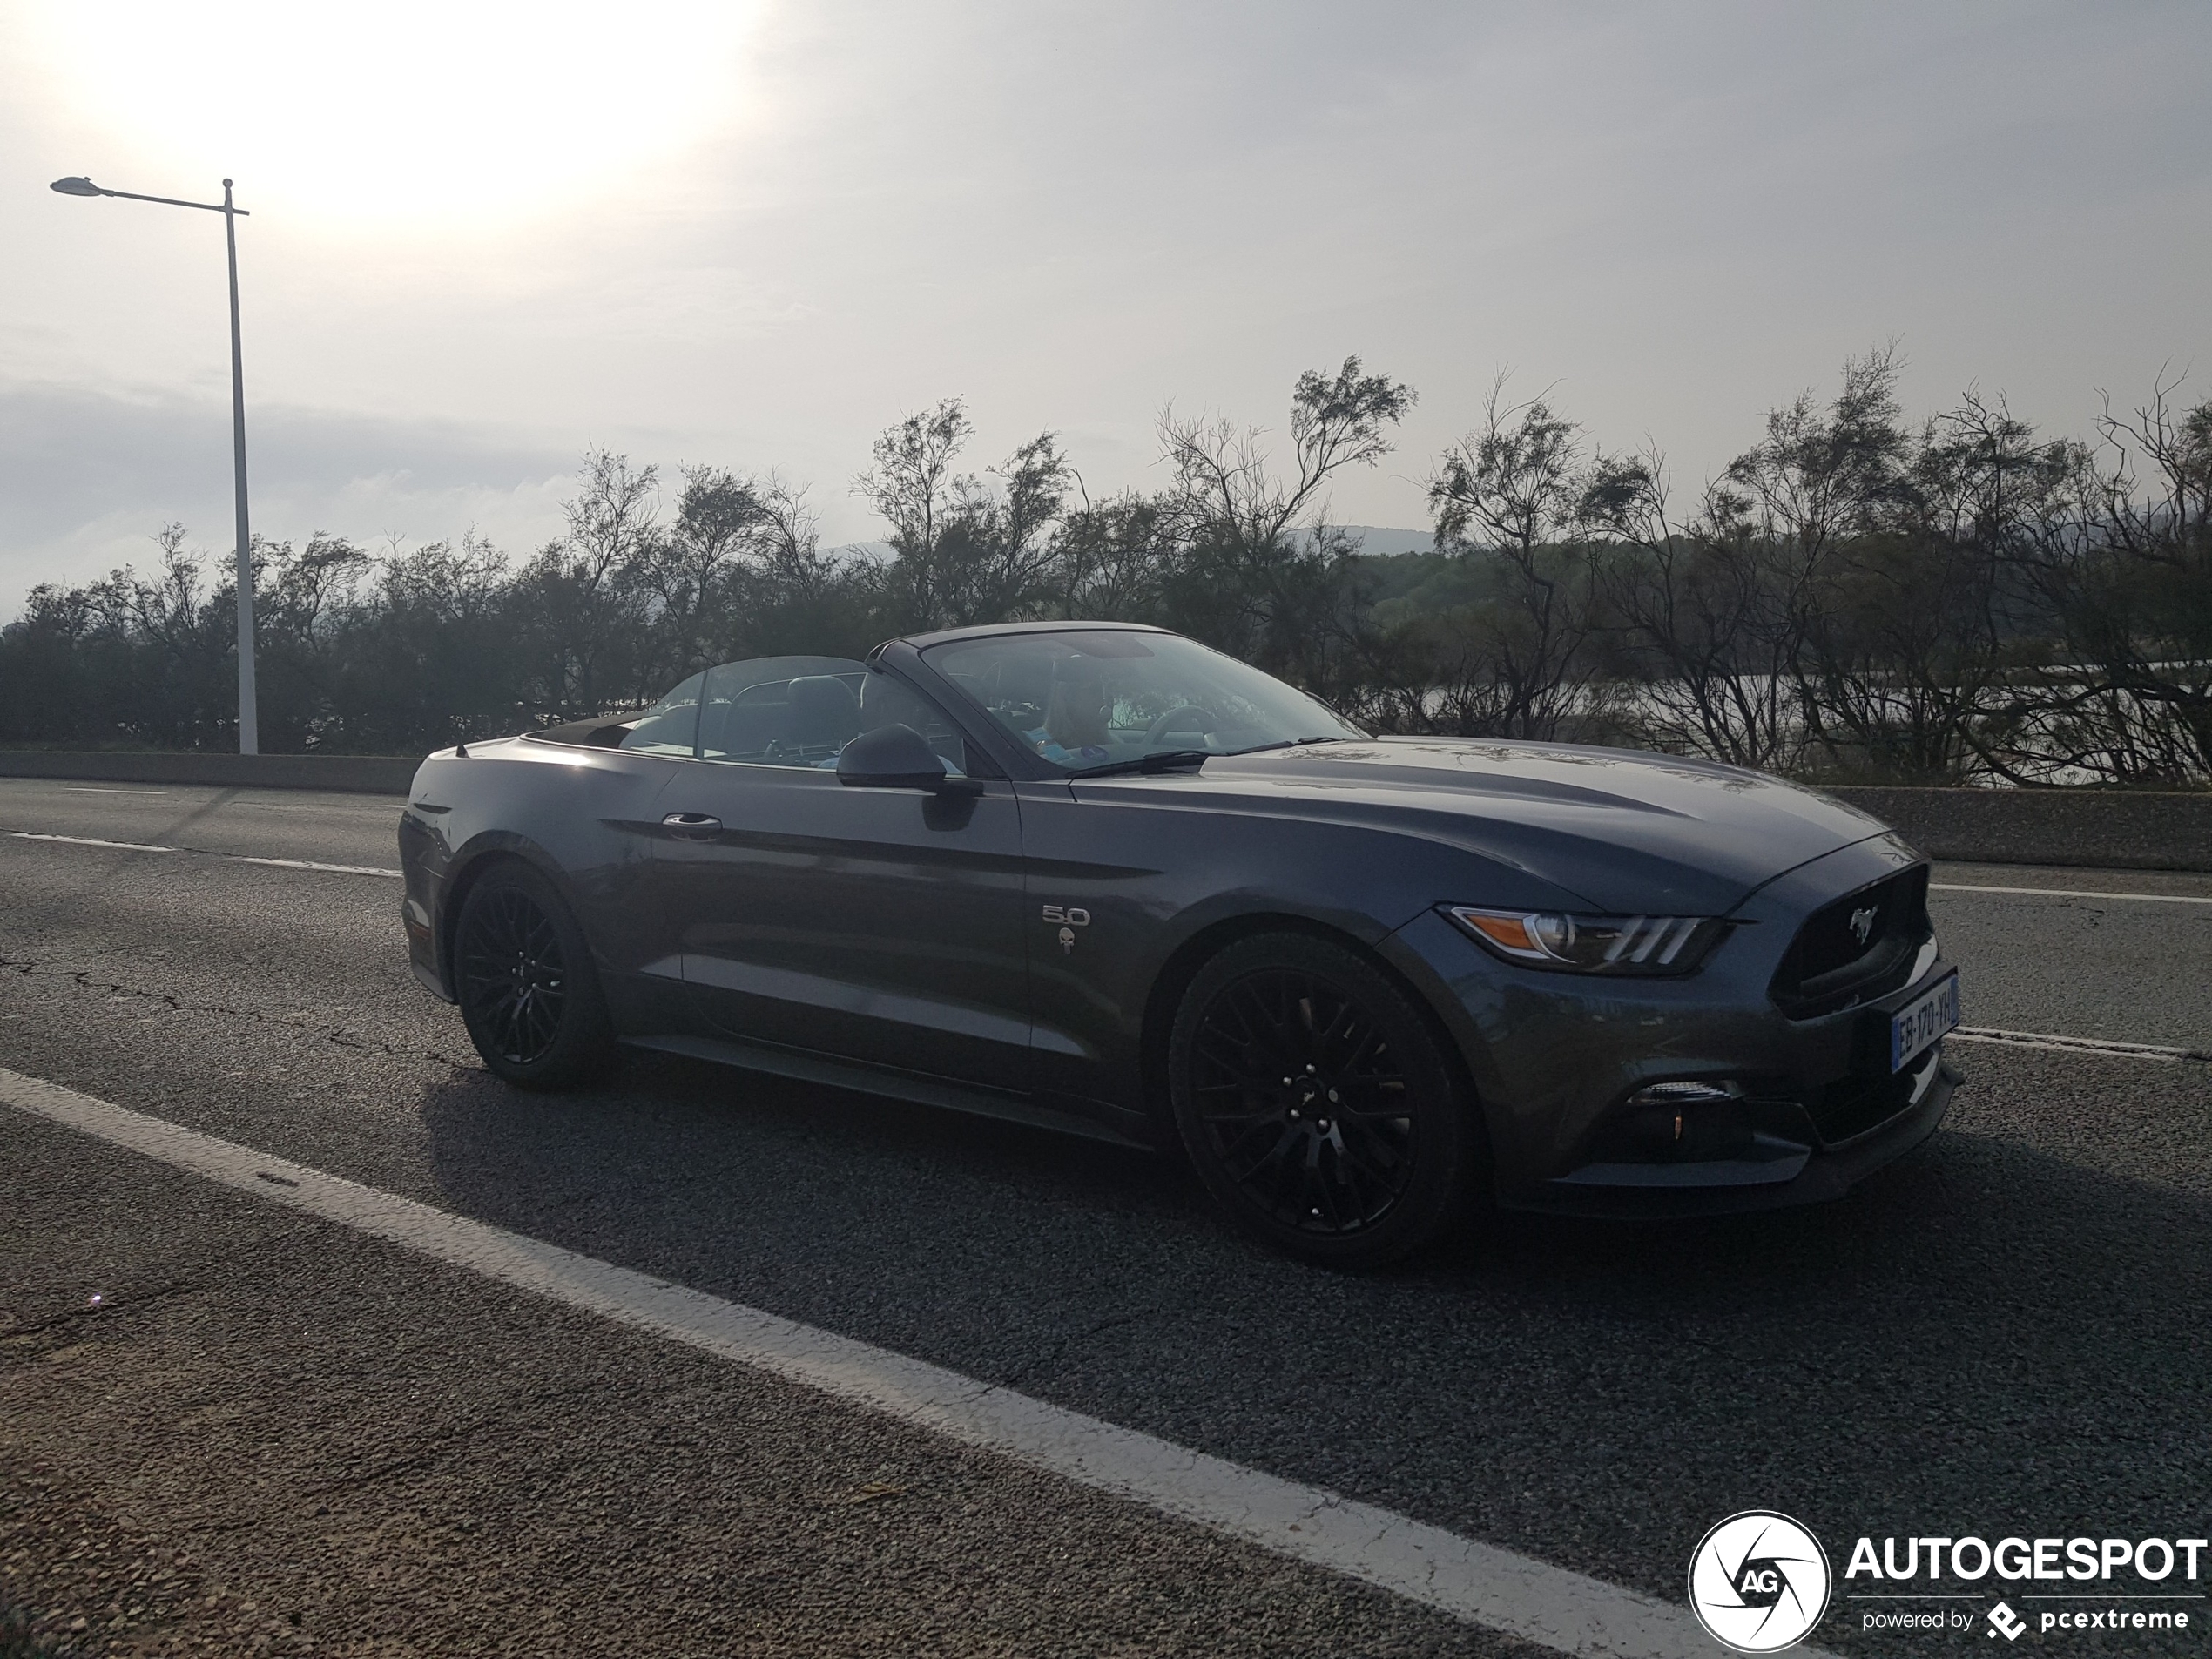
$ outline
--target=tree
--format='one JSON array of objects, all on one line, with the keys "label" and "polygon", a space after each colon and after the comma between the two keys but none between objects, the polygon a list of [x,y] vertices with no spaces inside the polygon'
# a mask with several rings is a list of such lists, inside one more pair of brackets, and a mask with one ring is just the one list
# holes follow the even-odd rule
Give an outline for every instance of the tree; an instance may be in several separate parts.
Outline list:
[{"label": "tree", "polygon": [[[1543,396],[1512,402],[1494,386],[1474,429],[1437,457],[1427,482],[1438,551],[1374,559],[1329,514],[1332,481],[1386,455],[1414,394],[1353,360],[1297,378],[1286,442],[1214,418],[1159,417],[1164,486],[1093,500],[1054,433],[1041,433],[992,469],[962,470],[973,429],[957,398],[890,427],[857,484],[890,525],[891,560],[825,549],[804,492],[771,472],[687,466],[664,518],[656,469],[603,449],[586,455],[563,536],[516,568],[478,536],[373,552],[337,534],[254,545],[266,746],[403,753],[574,717],[633,711],[705,663],[806,651],[858,656],[884,637],[927,626],[1055,616],[1124,617],[1190,632],[1391,729],[1610,738],[1823,776],[2187,786],[2212,780],[2212,403],[2182,404],[2170,380],[2125,415],[2107,406],[2088,442],[2047,438],[1979,392],[1917,425],[1902,415],[1893,349],[1852,359],[1833,395],[1805,394],[1769,413],[1757,441],[1676,509],[1662,453],[1608,454]],[[226,569],[168,525],[149,568],[37,589],[0,634],[0,738],[13,743],[230,748],[236,741],[233,604]]]},{"label": "tree", "polygon": [[1421,625],[1433,641],[1426,655],[1436,676],[1438,715],[1458,731],[1527,738],[1553,738],[1588,702],[1588,638],[1594,624],[1592,562],[1579,539],[1584,489],[1582,431],[1554,412],[1544,397],[1506,406],[1502,372],[1486,398],[1483,424],[1443,454],[1426,482],[1436,548],[1456,559],[1467,590],[1464,602]]},{"label": "tree", "polygon": [[1327,696],[1346,696],[1366,644],[1358,635],[1362,575],[1355,561],[1358,542],[1326,521],[1327,486],[1347,466],[1372,466],[1392,449],[1391,432],[1417,401],[1412,387],[1366,373],[1354,355],[1332,376],[1306,370],[1293,388],[1291,414],[1291,471],[1278,478],[1258,427],[1238,428],[1224,419],[1179,418],[1167,409],[1157,423],[1163,458],[1173,469],[1174,485],[1160,502],[1157,522],[1168,531],[1177,550],[1160,583],[1161,603],[1186,631]]},{"label": "tree", "polygon": [[725,469],[697,465],[683,469],[684,484],[673,523],[665,533],[644,539],[638,554],[636,579],[650,598],[652,648],[645,654],[654,678],[671,684],[717,659],[716,636],[727,630],[725,618],[732,604],[732,583],[768,522],[768,510],[754,482]]},{"label": "tree", "polygon": [[1861,767],[1875,778],[1915,783],[1954,781],[1989,758],[2007,723],[1996,689],[2024,624],[2020,583],[2006,577],[2008,551],[2022,521],[2047,496],[2053,453],[2003,403],[1970,390],[1957,406],[1911,435],[1883,522],[1866,524],[1844,541],[1815,579],[1813,615],[1805,633],[1806,665],[1801,672],[1831,764]]},{"label": "tree", "polygon": [[2107,403],[2097,423],[2099,444],[2078,448],[2048,503],[2027,519],[2018,564],[2042,604],[2055,649],[2049,669],[2023,683],[2027,738],[2008,772],[2063,779],[2072,772],[2117,782],[2172,786],[2212,775],[2212,401],[2182,411],[2173,405],[2174,383],[2162,381],[2131,415],[2115,415]]},{"label": "tree", "polygon": [[1063,609],[1072,617],[1155,623],[1166,613],[1167,585],[1178,558],[1175,504],[1127,490],[1096,504],[1088,501],[1065,515],[1057,534],[1067,586]]},{"label": "tree", "polygon": [[334,643],[345,746],[371,753],[420,752],[454,742],[528,727],[539,715],[524,699],[524,646],[516,628],[517,583],[504,555],[472,530],[456,543],[440,541],[410,550],[392,544],[377,563],[375,577]]},{"label": "tree", "polygon": [[1849,637],[1844,550],[1897,531],[1916,501],[1910,469],[1912,445],[1898,418],[1896,351],[1886,347],[1846,362],[1839,394],[1824,407],[1810,391],[1768,414],[1762,442],[1737,456],[1704,491],[1688,521],[1670,516],[1666,461],[1655,448],[1637,456],[1596,456],[1581,499],[1584,523],[1608,539],[1601,582],[1610,627],[1624,658],[1641,671],[1642,721],[1650,739],[1751,767],[1782,767],[1869,729],[1887,693],[1855,677],[1857,644]]},{"label": "tree", "polygon": [[1215,543],[1258,559],[1279,550],[1288,532],[1307,517],[1318,523],[1326,485],[1348,465],[1373,465],[1393,447],[1389,434],[1418,401],[1414,389],[1380,375],[1363,375],[1361,360],[1351,355],[1331,379],[1314,370],[1304,371],[1292,391],[1291,426],[1295,472],[1285,481],[1273,476],[1260,428],[1237,428],[1224,419],[1177,419],[1170,409],[1163,413],[1158,426],[1163,457],[1174,469],[1177,495]]},{"label": "tree", "polygon": [[617,686],[634,684],[643,622],[651,609],[643,570],[657,547],[658,468],[633,466],[627,456],[601,448],[586,454],[582,490],[564,504],[568,536],[546,545],[520,575],[516,598],[528,656],[533,665],[535,698],[563,719],[596,713],[607,707]]},{"label": "tree", "polygon": [[894,561],[887,577],[894,612],[907,628],[954,627],[1034,614],[1065,591],[1064,560],[1053,533],[1076,479],[1054,434],[1047,432],[1022,445],[995,473],[997,487],[954,469],[974,432],[960,398],[944,400],[927,415],[910,415],[884,432],[873,444],[874,467],[855,480],[855,489],[890,523]]},{"label": "tree", "polygon": [[1794,754],[1800,731],[1794,706],[1794,646],[1789,585],[1769,547],[1708,488],[1702,509],[1683,522],[1671,516],[1671,470],[1655,447],[1635,455],[1597,455],[1582,499],[1583,521],[1608,540],[1600,554],[1599,581],[1611,644],[1635,678],[1634,729],[1656,748],[1699,753],[1753,769],[1779,766]]}]

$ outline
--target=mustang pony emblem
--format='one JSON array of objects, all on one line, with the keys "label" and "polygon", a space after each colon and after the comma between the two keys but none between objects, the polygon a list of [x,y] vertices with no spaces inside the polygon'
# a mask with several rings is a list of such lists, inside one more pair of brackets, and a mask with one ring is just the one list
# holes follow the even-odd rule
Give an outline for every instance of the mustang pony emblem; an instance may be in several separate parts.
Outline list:
[{"label": "mustang pony emblem", "polygon": [[1878,915],[1877,907],[1869,907],[1853,912],[1850,918],[1849,926],[1862,945],[1868,943]]}]

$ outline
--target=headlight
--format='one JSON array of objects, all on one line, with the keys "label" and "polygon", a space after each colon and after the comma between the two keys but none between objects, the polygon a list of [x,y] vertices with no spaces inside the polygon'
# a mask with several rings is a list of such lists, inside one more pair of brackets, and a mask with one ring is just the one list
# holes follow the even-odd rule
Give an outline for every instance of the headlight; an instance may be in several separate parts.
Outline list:
[{"label": "headlight", "polygon": [[1680,975],[1694,970],[1729,926],[1722,919],[1700,917],[1591,915],[1503,911],[1449,906],[1447,913],[1480,943],[1503,957],[1523,965],[1555,971],[1645,976]]}]

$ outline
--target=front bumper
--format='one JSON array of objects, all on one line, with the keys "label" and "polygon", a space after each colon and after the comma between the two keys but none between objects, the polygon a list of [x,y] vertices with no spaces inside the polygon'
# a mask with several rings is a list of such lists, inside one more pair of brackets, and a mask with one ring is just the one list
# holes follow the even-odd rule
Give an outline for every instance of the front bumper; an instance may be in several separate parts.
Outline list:
[{"label": "front bumper", "polygon": [[444,976],[436,921],[441,913],[442,890],[449,852],[441,833],[411,808],[401,814],[398,833],[399,851],[405,884],[400,909],[412,974],[423,987],[444,1001],[454,1002],[455,996]]},{"label": "front bumper", "polygon": [[1831,1145],[1781,1141],[1766,1148],[1768,1168],[1755,1172],[1737,1166],[1754,1160],[1584,1167],[1519,1194],[1511,1207],[1561,1214],[1619,1219],[1677,1217],[1752,1212],[1840,1198],[1858,1181],[1926,1141],[1939,1126],[1962,1078],[1941,1055],[1939,1043],[1927,1062],[1927,1076],[1915,1102],[1851,1140]]},{"label": "front bumper", "polygon": [[[1806,918],[1838,898],[1921,860],[1892,837],[1878,837],[1789,872],[1751,895],[1730,917],[1737,924],[1698,972],[1680,980],[1598,979],[1514,968],[1490,956],[1438,914],[1418,919],[1392,936],[1409,971],[1434,987],[1434,1003],[1458,1040],[1489,1132],[1496,1202],[1503,1208],[1622,1217],[1732,1213],[1829,1200],[1932,1135],[1960,1080],[1935,1049],[1894,1077],[1890,1072],[1889,1017],[1954,971],[1931,939],[1885,985],[1831,1013],[1791,1018],[1769,993],[1779,963]],[[1720,1107],[1686,1106],[1653,1136],[1654,1109],[1629,1103],[1647,1084],[1727,1082],[1740,1096]]]}]

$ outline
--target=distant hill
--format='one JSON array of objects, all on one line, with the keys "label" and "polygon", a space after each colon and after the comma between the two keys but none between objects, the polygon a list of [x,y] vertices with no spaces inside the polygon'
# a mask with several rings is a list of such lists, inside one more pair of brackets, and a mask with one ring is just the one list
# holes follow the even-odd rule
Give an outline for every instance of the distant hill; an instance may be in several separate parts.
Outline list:
[{"label": "distant hill", "polygon": [[1386,556],[1430,552],[1433,550],[1433,537],[1430,530],[1353,525],[1341,527],[1362,540],[1361,552],[1371,556]]}]

